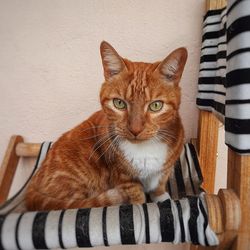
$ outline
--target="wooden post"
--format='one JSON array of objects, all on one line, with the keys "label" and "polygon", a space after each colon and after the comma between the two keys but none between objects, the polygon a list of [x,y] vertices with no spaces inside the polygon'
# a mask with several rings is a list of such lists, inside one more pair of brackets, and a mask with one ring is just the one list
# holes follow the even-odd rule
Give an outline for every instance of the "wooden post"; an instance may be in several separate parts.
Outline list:
[{"label": "wooden post", "polygon": [[203,175],[204,180],[203,184],[203,188],[209,193],[213,193],[214,191],[215,176],[216,168],[217,153],[218,137],[219,122],[212,112],[204,111],[200,111],[199,118],[198,131],[198,135],[197,146],[200,164]]},{"label": "wooden post", "polygon": [[233,244],[232,249],[237,250],[250,250],[250,156],[246,156],[240,155],[228,148],[228,170],[227,183],[227,187],[234,189],[240,200],[241,206],[241,223],[238,235],[236,240]]},{"label": "wooden post", "polygon": [[12,136],[9,142],[0,170],[0,204],[4,202],[7,199],[9,192],[15,173],[19,159],[19,155],[18,157],[15,150],[16,149],[16,145],[21,142],[23,142],[23,138],[20,136]]}]

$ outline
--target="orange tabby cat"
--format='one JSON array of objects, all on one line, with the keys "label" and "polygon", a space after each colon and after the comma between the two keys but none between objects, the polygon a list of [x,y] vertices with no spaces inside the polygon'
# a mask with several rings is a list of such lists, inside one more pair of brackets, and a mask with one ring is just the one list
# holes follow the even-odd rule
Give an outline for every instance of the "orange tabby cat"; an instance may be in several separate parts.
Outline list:
[{"label": "orange tabby cat", "polygon": [[26,203],[28,210],[51,210],[55,209],[89,207],[107,206],[127,203],[140,204],[145,202],[145,192],[149,193],[153,201],[160,201],[166,199],[165,186],[172,167],[179,156],[183,146],[184,136],[182,124],[178,113],[180,102],[180,90],[179,83],[187,57],[187,52],[185,48],[180,48],[174,51],[161,62],[152,63],[132,62],[119,56],[113,47],[106,42],[102,42],[100,47],[104,71],[105,81],[102,86],[100,94],[102,109],[94,114],[84,122],[61,136],[53,145],[37,174],[33,178],[27,190],[26,197]]}]

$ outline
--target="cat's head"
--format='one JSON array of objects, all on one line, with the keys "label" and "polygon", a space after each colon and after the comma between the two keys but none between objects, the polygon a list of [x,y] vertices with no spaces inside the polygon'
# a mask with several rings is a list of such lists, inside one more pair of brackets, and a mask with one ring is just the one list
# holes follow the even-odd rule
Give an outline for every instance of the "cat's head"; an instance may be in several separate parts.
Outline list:
[{"label": "cat's head", "polygon": [[154,63],[132,62],[121,57],[111,45],[106,42],[102,42],[100,48],[104,72],[105,81],[102,86],[100,94],[100,99],[103,109],[116,133],[122,137],[134,142],[150,139],[157,136],[160,131],[168,131],[171,126],[172,130],[176,126],[182,126],[174,123],[180,122],[178,111],[180,103],[180,91],[179,82],[181,78],[187,58],[187,50],[184,48],[178,48],[168,55],[163,61]]}]

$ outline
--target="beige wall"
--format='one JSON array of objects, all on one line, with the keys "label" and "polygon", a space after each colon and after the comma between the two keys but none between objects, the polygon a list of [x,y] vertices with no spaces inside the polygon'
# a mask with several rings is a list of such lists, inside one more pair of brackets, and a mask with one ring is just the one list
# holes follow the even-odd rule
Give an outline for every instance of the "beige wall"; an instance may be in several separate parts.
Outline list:
[{"label": "beige wall", "polygon": [[[0,145],[0,161],[1,161],[10,136],[14,134],[22,134],[27,141],[39,142],[45,140],[54,140],[62,133],[79,123],[93,112],[99,108],[98,97],[98,92],[103,79],[101,62],[99,54],[99,43],[103,40],[109,41],[118,51],[121,55],[132,60],[149,61],[151,62],[162,59],[172,50],[180,46],[186,46],[189,52],[189,57],[181,85],[183,90],[181,111],[187,138],[196,137],[197,113],[195,103],[201,34],[201,26],[204,9],[204,0],[95,0],[23,0],[0,0]],[[19,172],[18,180],[22,181],[25,177],[27,169]]]},{"label": "beige wall", "polygon": [[223,124],[220,124],[219,128],[218,141],[217,160],[216,170],[215,183],[215,194],[216,192],[216,195],[220,188],[226,188],[227,186],[227,151],[228,149],[225,143],[225,132]]}]

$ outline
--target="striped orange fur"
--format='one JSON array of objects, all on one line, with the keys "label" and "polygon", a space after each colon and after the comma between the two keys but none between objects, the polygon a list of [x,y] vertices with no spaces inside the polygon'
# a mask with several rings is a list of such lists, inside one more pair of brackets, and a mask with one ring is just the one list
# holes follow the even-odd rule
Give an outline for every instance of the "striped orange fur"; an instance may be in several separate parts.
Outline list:
[{"label": "striped orange fur", "polygon": [[179,82],[187,59],[187,52],[185,48],[180,48],[174,51],[162,61],[154,63],[132,62],[119,56],[113,47],[106,42],[102,42],[100,48],[104,71],[105,80],[100,90],[100,101],[103,108],[74,128],[62,135],[53,145],[41,167],[31,181],[26,192],[26,203],[28,210],[51,210],[68,208],[95,207],[129,203],[140,204],[145,202],[145,191],[149,193],[152,199],[160,197],[166,192],[165,187],[171,168],[179,156],[182,149],[184,138],[184,132],[179,114],[180,96]]}]

